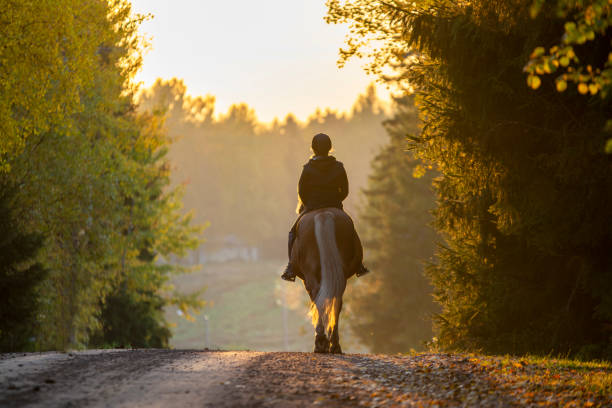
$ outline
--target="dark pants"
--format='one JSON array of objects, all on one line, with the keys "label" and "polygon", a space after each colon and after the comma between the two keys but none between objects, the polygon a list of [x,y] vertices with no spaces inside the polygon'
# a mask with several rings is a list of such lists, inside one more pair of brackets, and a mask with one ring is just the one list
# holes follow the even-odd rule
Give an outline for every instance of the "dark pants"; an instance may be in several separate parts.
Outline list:
[{"label": "dark pants", "polygon": [[307,211],[302,211],[298,216],[292,227],[289,232],[288,237],[288,256],[290,262],[291,260],[291,254],[292,246],[295,240],[297,226],[299,222],[302,217]]}]

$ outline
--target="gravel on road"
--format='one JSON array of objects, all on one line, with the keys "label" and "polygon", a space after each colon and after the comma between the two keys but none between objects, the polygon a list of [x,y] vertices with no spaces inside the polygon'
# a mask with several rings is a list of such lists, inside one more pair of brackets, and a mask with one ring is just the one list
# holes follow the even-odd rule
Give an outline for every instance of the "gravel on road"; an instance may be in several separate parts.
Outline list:
[{"label": "gravel on road", "polygon": [[612,393],[608,393],[607,383],[591,388],[594,378],[612,378],[609,366],[595,367],[586,373],[569,367],[556,370],[545,364],[533,363],[519,359],[477,356],[465,354],[425,353],[406,355],[324,355],[311,353],[206,351],[188,350],[92,350],[81,352],[59,353],[28,353],[0,355],[0,407],[141,407],[175,407],[184,406],[215,407],[363,407],[529,407],[548,406],[571,407],[612,407]]}]

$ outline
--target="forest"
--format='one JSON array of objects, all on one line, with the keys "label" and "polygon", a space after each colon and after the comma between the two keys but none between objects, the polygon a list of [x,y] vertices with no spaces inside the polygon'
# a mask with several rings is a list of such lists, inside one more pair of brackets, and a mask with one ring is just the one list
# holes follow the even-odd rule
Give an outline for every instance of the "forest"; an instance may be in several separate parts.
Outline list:
[{"label": "forest", "polygon": [[263,257],[284,258],[286,234],[295,216],[297,176],[310,155],[309,140],[318,131],[332,135],[335,154],[349,170],[351,193],[345,207],[356,221],[372,275],[351,285],[346,314],[354,335],[374,353],[408,352],[411,348],[521,355],[562,355],[585,359],[612,359],[612,77],[612,6],[608,0],[415,0],[408,1],[328,0],[326,22],[346,26],[348,35],[337,64],[361,57],[368,73],[395,92],[390,110],[383,107],[373,87],[366,89],[348,113],[318,109],[303,123],[292,116],[262,124],[248,104],[234,104],[227,113],[216,113],[214,95],[192,96],[181,79],[161,79],[144,90],[134,82],[146,43],[138,30],[145,16],[135,15],[128,0],[0,1],[0,125],[0,303],[0,351],[111,347],[168,347],[171,330],[163,311],[172,304],[188,316],[205,306],[206,295],[196,287],[190,294],[174,290],[171,277],[191,270],[185,263],[171,261],[231,236],[260,249]]},{"label": "forest", "polygon": [[168,137],[162,130],[163,119],[160,115],[139,113],[134,102],[134,87],[130,81],[139,66],[142,39],[137,32],[141,16],[133,16],[128,1],[103,1],[62,0],[42,1],[2,2],[2,79],[0,87],[2,134],[0,148],[0,219],[3,235],[0,245],[0,348],[4,351],[27,350],[62,350],[70,348],[113,346],[167,347],[170,332],[163,318],[163,306],[174,303],[186,310],[200,307],[202,302],[197,295],[187,296],[175,292],[169,283],[170,275],[181,272],[181,267],[156,262],[157,255],[181,254],[198,244],[200,230],[181,209],[181,190],[169,187]]},{"label": "forest", "polygon": [[351,30],[339,62],[358,56],[367,58],[369,71],[414,95],[422,125],[419,133],[405,133],[407,144],[426,167],[440,174],[432,180],[437,194],[433,223],[441,239],[437,241],[436,259],[425,268],[441,311],[434,314],[435,346],[450,350],[477,350],[493,353],[527,354],[562,354],[585,358],[612,358],[612,286],[611,214],[610,99],[612,60],[610,41],[611,6],[607,1],[536,0],[379,2],[330,0],[327,19],[331,23],[348,24]]},{"label": "forest", "polygon": [[143,90],[138,100],[140,109],[146,112],[165,112],[165,128],[173,143],[168,156],[174,168],[171,177],[175,185],[183,185],[185,190],[184,203],[186,208],[194,210],[194,220],[200,224],[211,222],[206,232],[206,241],[210,243],[222,240],[228,236],[236,236],[246,244],[257,246],[266,257],[276,256],[285,257],[287,233],[296,216],[297,184],[301,169],[311,156],[310,141],[313,135],[326,130],[333,138],[333,153],[349,170],[349,185],[352,192],[345,203],[348,213],[356,213],[359,202],[359,192],[366,184],[370,158],[385,142],[387,137],[382,123],[387,116],[383,102],[379,99],[373,86],[365,89],[355,102],[351,112],[345,113],[329,110],[315,110],[303,124],[291,113],[281,120],[265,123],[259,121],[254,110],[244,103],[232,105],[226,113],[217,116],[214,96],[190,97],[182,80],[172,79],[167,81],[158,80],[152,87]]}]

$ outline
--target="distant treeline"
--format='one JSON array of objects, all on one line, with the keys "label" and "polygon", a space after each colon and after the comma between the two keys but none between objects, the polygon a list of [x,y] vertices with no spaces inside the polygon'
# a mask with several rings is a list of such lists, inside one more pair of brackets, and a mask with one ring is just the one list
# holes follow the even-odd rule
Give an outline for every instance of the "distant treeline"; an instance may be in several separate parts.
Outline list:
[{"label": "distant treeline", "polygon": [[[329,23],[349,23],[352,27],[342,59],[368,52],[359,47],[376,38],[367,69],[379,74],[381,79],[414,93],[422,124],[421,133],[406,132],[408,146],[441,176],[433,181],[438,195],[434,223],[443,240],[437,251],[438,260],[427,268],[441,311],[435,318],[437,337],[433,344],[445,349],[509,353],[568,354],[584,358],[612,358],[612,157],[605,151],[612,152],[612,49],[610,42],[612,15],[609,1],[536,0],[412,1],[373,2],[365,0],[329,1]],[[398,306],[409,314],[411,305]],[[408,330],[399,325],[396,331]]]},{"label": "distant treeline", "polygon": [[108,346],[161,347],[167,345],[170,332],[163,318],[163,306],[173,302],[184,309],[201,305],[197,298],[175,294],[167,283],[169,274],[181,269],[157,263],[158,255],[180,254],[196,245],[198,229],[191,227],[189,218],[181,213],[180,190],[169,188],[170,170],[166,157],[169,141],[161,127],[163,117],[153,114],[137,113],[131,80],[140,63],[141,41],[136,32],[142,17],[131,15],[129,1],[83,0],[0,0],[0,133],[0,351],[57,349]]},{"label": "distant treeline", "polygon": [[211,222],[206,234],[208,240],[221,240],[228,235],[235,235],[246,243],[259,247],[268,256],[285,258],[287,231],[294,219],[297,199],[297,182],[302,166],[311,154],[309,148],[313,134],[324,132],[331,136],[335,154],[346,166],[351,190],[344,206],[354,218],[363,241],[366,263],[375,271],[352,289],[347,297],[346,314],[357,338],[372,350],[378,352],[398,352],[422,347],[432,336],[431,315],[435,309],[432,297],[432,289],[424,275],[424,263],[431,260],[435,244],[435,232],[431,226],[434,195],[431,185],[432,174],[417,178],[423,171],[422,163],[406,151],[406,135],[419,133],[419,121],[413,97],[400,98],[393,103],[394,119],[388,119],[371,85],[357,100],[349,114],[316,111],[305,123],[299,123],[292,115],[270,124],[259,123],[252,109],[243,104],[232,106],[227,114],[215,117],[214,96],[190,98],[182,81],[174,79],[169,81],[160,80],[140,96],[140,107],[151,112],[160,110],[166,113],[166,126],[170,135],[177,139],[168,154],[176,169],[173,173],[174,183],[185,183],[185,208],[195,210],[197,222]]},{"label": "distant treeline", "polygon": [[365,186],[372,158],[387,138],[382,122],[387,116],[373,86],[357,99],[351,112],[343,114],[332,111],[317,111],[302,124],[291,113],[281,121],[265,124],[258,121],[255,112],[245,104],[231,106],[227,114],[216,116],[214,96],[192,97],[187,95],[185,86],[181,80],[174,79],[167,81],[159,80],[140,96],[140,107],[148,112],[163,111],[166,116],[165,125],[169,135],[175,139],[169,154],[173,169],[172,178],[175,184],[185,183],[185,208],[195,210],[194,219],[199,223],[211,222],[206,234],[208,241],[220,241],[232,234],[247,244],[259,247],[265,256],[285,257],[287,232],[296,216],[297,184],[301,169],[311,156],[310,143],[315,133],[324,132],[331,136],[334,150],[332,154],[345,164],[348,173],[350,194],[345,203],[348,211],[355,216],[361,188]]}]

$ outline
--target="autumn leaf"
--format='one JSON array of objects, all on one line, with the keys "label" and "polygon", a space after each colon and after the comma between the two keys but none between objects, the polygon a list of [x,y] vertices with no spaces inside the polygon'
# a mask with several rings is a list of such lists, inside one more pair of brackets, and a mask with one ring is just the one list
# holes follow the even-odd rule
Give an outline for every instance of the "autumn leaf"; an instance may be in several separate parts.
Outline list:
[{"label": "autumn leaf", "polygon": [[567,82],[564,80],[558,80],[556,83],[556,88],[558,92],[564,92],[567,88]]},{"label": "autumn leaf", "polygon": [[527,78],[527,85],[531,88],[535,90],[539,88],[541,84],[541,80],[538,76],[534,75],[529,75]]}]

